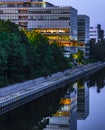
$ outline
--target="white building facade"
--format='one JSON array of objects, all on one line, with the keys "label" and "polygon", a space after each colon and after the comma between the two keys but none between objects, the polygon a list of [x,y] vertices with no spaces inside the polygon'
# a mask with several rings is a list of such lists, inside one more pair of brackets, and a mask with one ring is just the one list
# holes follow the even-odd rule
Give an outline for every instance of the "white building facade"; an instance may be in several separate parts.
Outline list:
[{"label": "white building facade", "polygon": [[94,42],[98,42],[98,31],[97,27],[90,27],[90,40],[94,40]]},{"label": "white building facade", "polygon": [[101,29],[101,25],[99,24],[98,23],[96,27],[90,27],[90,41],[94,42],[95,43],[99,42],[100,40],[102,42],[104,39],[104,31],[105,30]]}]

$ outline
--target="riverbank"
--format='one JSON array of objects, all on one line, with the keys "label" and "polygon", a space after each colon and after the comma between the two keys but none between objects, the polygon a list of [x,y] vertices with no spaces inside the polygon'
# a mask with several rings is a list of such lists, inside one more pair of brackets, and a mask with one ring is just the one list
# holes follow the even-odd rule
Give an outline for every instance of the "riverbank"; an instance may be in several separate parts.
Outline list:
[{"label": "riverbank", "polygon": [[71,82],[75,82],[78,79],[84,76],[85,75],[87,75],[99,70],[104,67],[105,67],[105,63],[97,62],[99,63],[94,63],[83,66],[77,67],[77,68],[65,70],[64,72],[59,72],[50,76],[46,77],[43,77],[35,79],[21,83],[20,83],[13,85],[0,89],[0,114],[2,114],[15,108],[20,106],[37,98],[58,88],[63,87],[67,84]]}]

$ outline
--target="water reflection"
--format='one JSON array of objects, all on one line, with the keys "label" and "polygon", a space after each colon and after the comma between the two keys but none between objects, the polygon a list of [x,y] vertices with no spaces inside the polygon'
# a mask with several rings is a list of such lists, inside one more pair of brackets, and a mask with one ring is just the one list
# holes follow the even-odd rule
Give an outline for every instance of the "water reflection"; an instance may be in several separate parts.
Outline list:
[{"label": "water reflection", "polygon": [[97,93],[100,93],[101,89],[105,86],[105,69],[103,69],[93,74],[89,77],[89,87],[96,86],[97,88]]},{"label": "water reflection", "polygon": [[49,119],[48,124],[45,126],[47,127],[42,130],[56,130],[54,129],[59,130],[77,130],[77,90],[76,88],[70,89],[72,88],[68,88],[64,96],[64,97],[61,98],[59,104],[60,104],[59,108],[56,113],[52,115]]},{"label": "water reflection", "polygon": [[89,76],[88,82],[89,90],[89,114],[87,118],[83,121],[82,120],[78,120],[78,124],[77,122],[78,126],[77,129],[80,130],[105,130],[105,104],[104,100],[105,96],[105,69],[103,69]]},{"label": "water reflection", "polygon": [[[15,110],[10,112],[2,117],[0,117],[0,130],[58,130],[91,130],[96,129],[94,130],[99,130],[99,126],[98,128],[99,122],[103,127],[104,129],[100,130],[105,130],[105,127],[104,123],[103,122],[105,119],[105,104],[103,98],[104,100],[105,94],[105,70],[102,70],[89,76],[85,79],[81,79],[76,82],[77,83],[67,85],[63,88],[58,89],[50,93],[43,96],[38,99],[27,104]],[[97,127],[97,128],[93,126],[94,125],[98,126]]]},{"label": "water reflection", "polygon": [[77,100],[77,116],[79,120],[83,120],[82,119],[84,120],[88,117],[89,113],[89,89],[87,85],[88,82],[83,80],[82,78],[81,80],[77,81],[78,90],[77,97],[78,97]]},{"label": "water reflection", "polygon": [[45,122],[42,122],[44,118],[51,116],[52,114],[58,110],[59,106],[59,101],[62,97],[64,94],[66,90],[61,88],[60,90],[58,89],[37,99],[37,100],[31,102],[15,110],[8,113],[2,117],[0,117],[0,130],[40,130],[45,126]]}]

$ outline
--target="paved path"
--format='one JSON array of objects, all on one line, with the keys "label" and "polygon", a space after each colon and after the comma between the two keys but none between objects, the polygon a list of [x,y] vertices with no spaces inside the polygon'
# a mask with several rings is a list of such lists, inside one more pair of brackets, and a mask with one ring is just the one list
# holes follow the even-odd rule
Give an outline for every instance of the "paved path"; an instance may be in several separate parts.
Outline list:
[{"label": "paved path", "polygon": [[[52,90],[56,89],[56,87],[58,84],[62,84],[64,82],[74,79],[74,78],[84,74],[88,72],[90,73],[94,72],[94,70],[100,69],[104,67],[105,67],[105,63],[93,63],[95,64],[91,64],[84,66],[79,67],[74,69],[66,70],[65,72],[61,72],[52,76],[50,76],[46,78],[39,78],[39,80],[32,80],[21,83],[20,83],[3,88],[0,89],[0,108],[3,108],[1,113],[3,113],[10,110],[14,108],[16,108],[16,106],[19,106],[34,99],[36,97],[32,97],[33,93],[34,95],[36,94],[38,98],[38,92],[39,94],[40,92],[39,97],[41,93],[47,93],[47,90],[51,89]],[[11,104],[14,103],[14,105],[10,107],[9,108],[9,104]],[[8,106],[8,108],[4,109],[5,106]],[[30,97],[29,99],[27,98]]]}]

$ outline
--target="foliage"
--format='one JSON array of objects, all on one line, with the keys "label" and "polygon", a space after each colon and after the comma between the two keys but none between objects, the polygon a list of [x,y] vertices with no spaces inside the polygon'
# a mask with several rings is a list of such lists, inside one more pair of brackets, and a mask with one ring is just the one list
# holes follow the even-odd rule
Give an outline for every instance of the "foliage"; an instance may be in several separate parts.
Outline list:
[{"label": "foliage", "polygon": [[105,48],[104,50],[105,46],[105,41],[101,42],[95,43],[90,42],[90,59],[93,61],[105,61]]},{"label": "foliage", "polygon": [[82,50],[78,49],[77,53],[73,54],[70,54],[69,58],[69,62],[70,62],[72,66],[76,66],[82,64],[86,63],[85,62],[84,56],[84,52]]},{"label": "foliage", "polygon": [[30,31],[27,31],[25,32],[28,38],[31,43],[31,52],[30,56],[31,54],[29,61],[30,59],[31,68],[29,68],[34,70],[29,72],[31,72],[32,77],[38,77],[39,75],[41,76],[45,76],[50,75],[55,72],[63,70],[67,67],[67,62],[64,56],[64,52],[62,47],[58,46],[56,43],[50,44],[49,43],[47,38],[39,33],[34,31],[28,32]]},{"label": "foliage", "polygon": [[14,82],[22,80],[24,76],[24,69],[27,63],[27,59],[26,50],[25,46],[19,42],[18,36],[15,34],[9,34],[6,32],[1,32],[0,35],[0,42],[1,40],[0,45],[0,69],[1,67],[0,76],[6,77],[4,79],[8,80],[8,82]]},{"label": "foliage", "polygon": [[49,43],[47,38],[41,34],[37,32],[33,31],[26,31],[19,30],[18,26],[8,20],[6,21],[0,20],[0,87],[17,82],[23,81],[29,79],[35,78],[37,77],[50,75],[53,73],[60,71],[62,71],[68,67],[68,64],[66,59],[64,56],[64,49],[56,44],[57,43],[49,44]]},{"label": "foliage", "polygon": [[0,31],[11,33],[19,32],[18,26],[10,21],[11,20],[3,21],[5,20],[0,20]]},{"label": "foliage", "polygon": [[77,58],[78,62],[82,62],[82,61],[84,58],[84,52],[82,50],[78,49],[77,56]]}]

